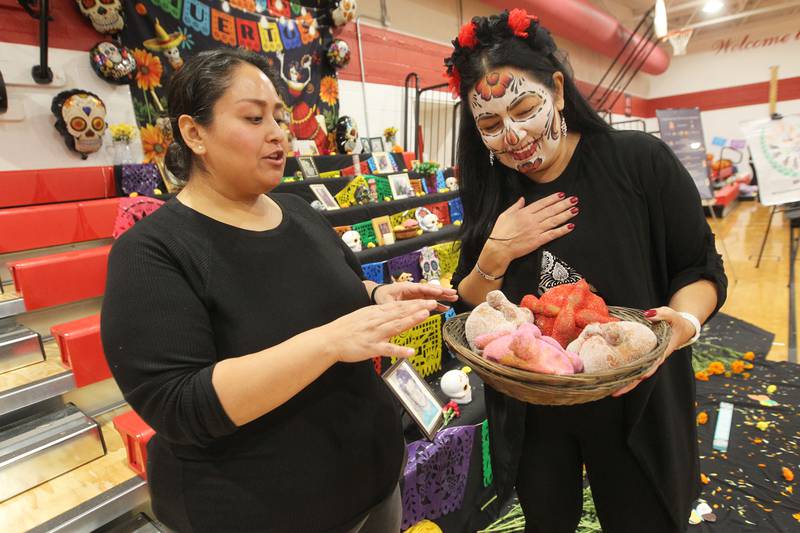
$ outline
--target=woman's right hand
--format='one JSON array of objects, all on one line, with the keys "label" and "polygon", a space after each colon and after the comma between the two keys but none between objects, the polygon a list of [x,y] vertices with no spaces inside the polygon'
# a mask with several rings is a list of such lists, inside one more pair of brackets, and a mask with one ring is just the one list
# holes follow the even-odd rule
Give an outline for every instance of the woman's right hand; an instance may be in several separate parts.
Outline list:
[{"label": "woman's right hand", "polygon": [[436,300],[417,300],[397,301],[365,307],[343,316],[336,320],[317,328],[318,339],[322,344],[323,351],[332,357],[333,362],[358,362],[378,356],[395,357],[408,357],[414,354],[414,349],[391,344],[389,339],[424,321],[437,306]]},{"label": "woman's right hand", "polygon": [[524,199],[521,198],[499,216],[494,226],[488,244],[493,252],[500,254],[509,262],[526,255],[552,241],[569,233],[575,226],[568,221],[578,214],[578,197],[565,197],[564,193],[556,193],[525,206]]}]

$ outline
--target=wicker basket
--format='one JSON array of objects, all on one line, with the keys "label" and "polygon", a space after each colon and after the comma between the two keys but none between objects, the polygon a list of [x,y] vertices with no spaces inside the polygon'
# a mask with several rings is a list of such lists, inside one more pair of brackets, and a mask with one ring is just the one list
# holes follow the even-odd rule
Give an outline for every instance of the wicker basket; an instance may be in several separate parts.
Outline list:
[{"label": "wicker basket", "polygon": [[468,365],[488,384],[498,391],[519,400],[538,405],[573,405],[601,399],[643,376],[656,360],[664,354],[671,335],[671,329],[666,322],[652,323],[645,318],[641,310],[619,307],[609,307],[610,314],[622,320],[638,322],[649,326],[656,335],[658,342],[654,349],[633,363],[610,370],[588,374],[556,375],[544,374],[518,369],[490,361],[477,354],[470,349],[464,334],[464,326],[469,313],[460,314],[445,323],[443,330],[444,341],[457,358]]}]

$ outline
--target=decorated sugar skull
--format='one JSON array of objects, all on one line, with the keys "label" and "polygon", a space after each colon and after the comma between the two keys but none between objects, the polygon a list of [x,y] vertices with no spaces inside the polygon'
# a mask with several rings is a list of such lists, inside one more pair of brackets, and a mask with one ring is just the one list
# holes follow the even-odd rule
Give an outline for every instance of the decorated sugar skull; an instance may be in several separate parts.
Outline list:
[{"label": "decorated sugar skull", "polygon": [[68,148],[81,154],[82,159],[86,159],[89,153],[97,152],[102,145],[104,133],[106,129],[106,107],[102,100],[96,95],[88,91],[75,89],[59,93],[52,101],[51,110],[56,117],[55,127],[62,135]]},{"label": "decorated sugar skull", "polygon": [[362,246],[361,237],[358,231],[352,230],[348,230],[342,235],[342,239],[349,248],[355,252],[359,252],[362,251]]},{"label": "decorated sugar skull", "polygon": [[134,79],[136,70],[136,62],[132,52],[123,46],[112,42],[104,41],[95,45],[90,51],[90,62],[95,72],[108,83],[122,84],[131,82]]},{"label": "decorated sugar skull", "polygon": [[453,176],[446,178],[445,183],[447,187],[450,191],[457,191],[459,187],[458,186],[458,182],[456,177]]},{"label": "decorated sugar skull", "polygon": [[184,61],[181,57],[179,47],[186,39],[186,35],[179,31],[168,33],[160,24],[159,19],[155,19],[154,30],[156,37],[148,39],[143,42],[144,47],[153,52],[160,52],[164,54],[171,67],[175,70],[179,70],[183,65]]},{"label": "decorated sugar skull", "polygon": [[439,230],[439,224],[438,216],[425,207],[421,207],[416,210],[415,215],[421,229],[425,232],[434,232]]},{"label": "decorated sugar skull", "polygon": [[333,10],[332,15],[335,26],[341,26],[347,23],[355,20],[356,14],[356,0],[339,0],[337,7]]},{"label": "decorated sugar skull", "polygon": [[346,154],[355,152],[358,145],[358,133],[355,121],[350,116],[341,116],[337,121],[335,126],[337,150],[341,154]]},{"label": "decorated sugar skull", "polygon": [[458,404],[469,404],[472,400],[472,389],[467,374],[461,370],[450,370],[443,375],[440,384],[441,391]]},{"label": "decorated sugar skull", "polygon": [[121,0],[76,0],[78,6],[82,14],[88,18],[96,31],[106,34],[116,34],[123,30],[124,24],[123,12]]},{"label": "decorated sugar skull", "polygon": [[438,285],[440,284],[441,273],[438,258],[435,251],[429,247],[425,247],[421,249],[420,264],[423,277],[428,283]]},{"label": "decorated sugar skull", "polygon": [[325,211],[326,209],[325,205],[319,200],[315,200],[310,203],[311,207],[317,211]]},{"label": "decorated sugar skull", "polygon": [[334,39],[328,49],[326,55],[329,62],[334,69],[339,69],[345,67],[349,62],[351,58],[351,52],[348,43],[341,39]]}]

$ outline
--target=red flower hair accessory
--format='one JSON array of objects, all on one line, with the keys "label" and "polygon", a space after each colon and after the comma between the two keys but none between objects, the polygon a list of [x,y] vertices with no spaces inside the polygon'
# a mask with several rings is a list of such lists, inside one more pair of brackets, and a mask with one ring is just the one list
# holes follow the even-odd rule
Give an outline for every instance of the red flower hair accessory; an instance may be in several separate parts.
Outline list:
[{"label": "red flower hair accessory", "polygon": [[457,99],[460,95],[460,89],[461,81],[460,74],[456,66],[452,65],[444,74],[448,81],[448,86],[451,93],[454,99]]},{"label": "red flower hair accessory", "polygon": [[460,30],[457,38],[460,46],[466,48],[474,48],[478,42],[475,31],[476,31],[475,26],[471,21],[463,25]]},{"label": "red flower hair accessory", "polygon": [[523,38],[528,38],[529,35],[527,31],[532,23],[538,22],[538,17],[534,15],[528,15],[527,11],[523,9],[519,9],[515,8],[510,11],[508,17],[508,25],[516,36]]}]

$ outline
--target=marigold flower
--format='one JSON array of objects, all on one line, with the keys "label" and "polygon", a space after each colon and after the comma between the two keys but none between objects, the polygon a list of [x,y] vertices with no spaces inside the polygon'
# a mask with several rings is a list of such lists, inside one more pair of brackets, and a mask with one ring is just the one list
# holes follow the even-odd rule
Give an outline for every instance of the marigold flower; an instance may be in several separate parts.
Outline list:
[{"label": "marigold flower", "polygon": [[695,378],[700,381],[709,381],[709,374],[705,371],[699,371],[695,373]]},{"label": "marigold flower", "polygon": [[731,369],[733,373],[738,374],[742,373],[745,367],[745,363],[742,361],[736,360],[738,361],[733,361],[731,365]]},{"label": "marigold flower", "polygon": [[717,375],[725,373],[725,367],[723,363],[718,361],[710,363],[708,367],[708,372],[711,374],[715,374]]},{"label": "marigold flower", "polygon": [[696,417],[696,421],[698,425],[703,425],[707,423],[708,421],[708,414],[704,411],[699,413],[698,413]]}]

